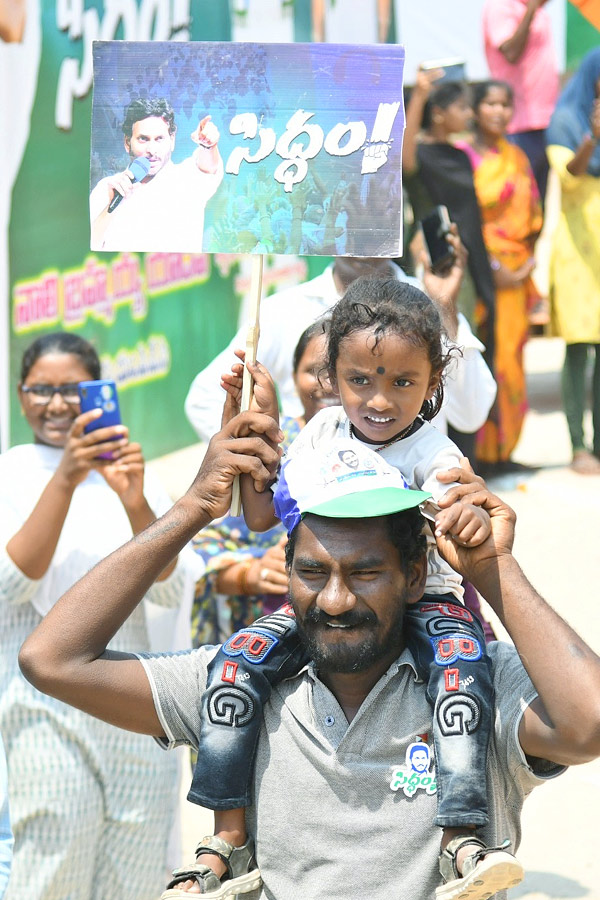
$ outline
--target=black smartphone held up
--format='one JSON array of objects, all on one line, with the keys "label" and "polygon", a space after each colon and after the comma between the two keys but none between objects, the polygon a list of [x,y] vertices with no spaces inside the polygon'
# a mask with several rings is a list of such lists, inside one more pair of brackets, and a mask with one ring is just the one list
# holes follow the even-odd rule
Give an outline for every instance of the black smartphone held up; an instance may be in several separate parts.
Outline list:
[{"label": "black smartphone held up", "polygon": [[426,245],[429,253],[432,271],[436,274],[444,274],[452,267],[455,257],[454,247],[447,240],[447,236],[450,232],[450,217],[446,206],[438,205],[433,212],[419,222],[421,227]]},{"label": "black smartphone held up", "polygon": [[421,63],[420,68],[425,71],[435,69],[443,69],[443,75],[434,82],[434,87],[444,82],[450,81],[461,82],[466,80],[466,68],[465,61],[460,58],[441,58],[443,59],[429,60]]},{"label": "black smartphone held up", "polygon": [[[121,424],[120,412],[116,384],[113,380],[100,379],[100,380],[81,381],[78,385],[81,412],[86,412],[90,410],[99,408],[103,411],[101,416],[84,427],[84,432],[89,433],[100,428]],[[107,459],[112,459],[112,454],[107,452],[100,454],[98,458]]]}]

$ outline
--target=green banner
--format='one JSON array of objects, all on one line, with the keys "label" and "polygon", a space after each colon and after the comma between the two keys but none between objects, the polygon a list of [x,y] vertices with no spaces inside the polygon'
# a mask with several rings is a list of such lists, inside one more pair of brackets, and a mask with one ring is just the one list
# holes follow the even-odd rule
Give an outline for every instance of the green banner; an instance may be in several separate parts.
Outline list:
[{"label": "green banner", "polygon": [[600,45],[600,31],[570,3],[567,3],[567,30],[566,53],[566,65],[568,70],[576,69],[588,51]]},{"label": "green banner", "polygon": [[[89,249],[89,195],[92,52],[93,40],[230,40],[231,24],[228,2],[192,4],[190,0],[142,0],[106,5],[78,0],[42,0],[28,3],[23,43],[10,48],[35,78],[34,67],[39,66],[33,102],[28,105],[19,101],[20,84],[14,80],[15,111],[20,117],[19,127],[29,132],[12,191],[8,237],[8,341],[7,392],[9,404],[10,445],[31,440],[30,431],[20,413],[15,392],[23,349],[39,335],[56,330],[73,330],[93,342],[102,358],[103,375],[117,380],[123,419],[150,459],[179,448],[197,440],[182,411],[185,397],[193,377],[225,346],[236,329],[240,299],[248,288],[244,256],[199,254],[92,254]],[[307,261],[283,257],[267,259],[266,290],[271,291],[321,270],[328,260]]]}]

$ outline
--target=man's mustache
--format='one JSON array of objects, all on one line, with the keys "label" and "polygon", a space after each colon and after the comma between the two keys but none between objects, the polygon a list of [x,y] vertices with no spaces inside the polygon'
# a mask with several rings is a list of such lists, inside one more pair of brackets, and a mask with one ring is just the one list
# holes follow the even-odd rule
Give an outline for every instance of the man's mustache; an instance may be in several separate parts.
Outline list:
[{"label": "man's mustache", "polygon": [[378,620],[375,614],[367,611],[361,612],[355,610],[351,610],[339,616],[332,616],[317,607],[313,607],[307,611],[303,618],[303,623],[304,627],[317,626],[324,626],[330,624],[349,627],[355,627],[376,625]]}]

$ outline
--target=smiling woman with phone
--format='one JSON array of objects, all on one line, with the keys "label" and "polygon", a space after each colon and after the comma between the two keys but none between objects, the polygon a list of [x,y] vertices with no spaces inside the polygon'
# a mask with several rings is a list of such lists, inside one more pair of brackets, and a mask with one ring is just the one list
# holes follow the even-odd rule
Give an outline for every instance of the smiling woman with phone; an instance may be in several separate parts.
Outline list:
[{"label": "smiling woman with phone", "polygon": [[[18,390],[21,407],[33,433],[33,443],[13,447],[0,457],[0,727],[8,759],[11,816],[15,839],[13,867],[6,899],[68,897],[73,900],[127,896],[128,900],[146,900],[162,880],[176,796],[176,765],[146,738],[116,729],[33,689],[20,674],[16,658],[21,644],[63,593],[100,560],[169,509],[171,502],[158,483],[145,476],[141,445],[130,441],[127,427],[117,424],[86,433],[86,427],[100,416],[99,408],[81,414],[78,383],[100,378],[100,363],[94,347],[76,335],[61,332],[40,337],[24,353]],[[182,601],[188,581],[187,566],[181,559],[164,570],[147,595],[155,604],[174,608]],[[130,617],[111,643],[111,648],[144,651],[151,649],[143,606]],[[99,457],[110,450],[112,460]]]}]

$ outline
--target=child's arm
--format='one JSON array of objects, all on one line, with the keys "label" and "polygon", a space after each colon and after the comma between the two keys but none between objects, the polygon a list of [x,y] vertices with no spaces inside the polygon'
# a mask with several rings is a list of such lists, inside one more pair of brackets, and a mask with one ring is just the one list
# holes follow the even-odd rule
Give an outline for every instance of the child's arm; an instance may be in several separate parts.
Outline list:
[{"label": "child's arm", "polygon": [[487,511],[463,498],[440,510],[438,502],[444,494],[443,487],[448,487],[446,479],[441,475],[451,468],[460,467],[463,456],[459,448],[444,436],[439,436],[430,455],[424,458],[415,475],[416,484],[422,489],[431,492],[435,513],[433,530],[435,537],[450,536],[461,546],[474,547],[484,542],[491,532],[490,518]]},{"label": "child's arm", "polygon": [[[252,477],[243,475],[240,479],[240,488],[244,517],[249,528],[254,531],[261,532],[268,530],[278,521],[274,513],[272,495],[269,487],[260,492],[256,490]],[[264,413],[279,421],[279,414],[276,390],[272,377],[266,368],[259,363],[253,364],[247,362],[247,367],[254,381],[254,389],[250,409]],[[238,412],[241,399],[245,353],[242,349],[234,352],[242,362],[233,364],[231,372],[221,376],[221,386],[227,393],[223,416],[223,425]]]}]

